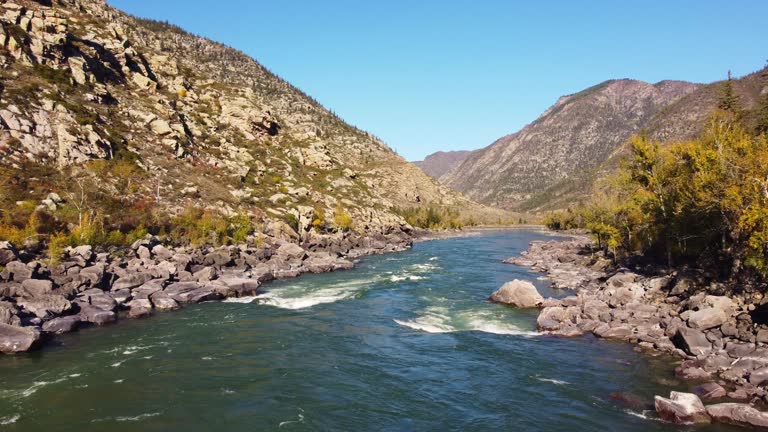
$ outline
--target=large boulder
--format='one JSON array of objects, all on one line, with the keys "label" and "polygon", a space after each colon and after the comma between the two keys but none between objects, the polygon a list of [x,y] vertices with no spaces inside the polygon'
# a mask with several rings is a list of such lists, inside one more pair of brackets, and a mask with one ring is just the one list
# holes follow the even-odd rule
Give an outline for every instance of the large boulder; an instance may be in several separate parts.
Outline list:
[{"label": "large boulder", "polygon": [[139,318],[151,315],[152,309],[152,304],[149,299],[135,299],[126,304],[129,308],[128,317],[131,318]]},{"label": "large boulder", "polygon": [[10,242],[4,241],[0,243],[0,266],[4,266],[10,262],[17,260],[18,257],[16,248]]},{"label": "large boulder", "polygon": [[544,299],[539,293],[534,285],[530,282],[516,279],[503,285],[500,289],[495,292],[490,296],[489,300],[498,303],[506,304],[521,308],[532,308],[540,306],[543,303]]},{"label": "large boulder", "polygon": [[768,413],[762,412],[747,404],[733,403],[723,403],[707,406],[707,412],[715,421],[742,426],[748,426],[764,428],[768,428]]},{"label": "large boulder", "polygon": [[183,303],[187,303],[191,292],[192,292],[202,287],[198,282],[178,282],[172,284],[165,288],[164,292],[170,297],[178,302]]},{"label": "large boulder", "polygon": [[675,346],[681,349],[691,355],[696,356],[708,354],[712,349],[712,345],[703,332],[699,330],[681,326],[671,339]]},{"label": "large boulder", "polygon": [[52,334],[61,334],[71,332],[77,329],[81,321],[80,316],[76,315],[71,315],[73,316],[58,317],[44,323],[42,328],[44,332]]},{"label": "large boulder", "polygon": [[322,273],[340,270],[348,270],[353,268],[354,264],[347,260],[325,253],[313,253],[305,260],[304,264],[308,271],[314,273]]},{"label": "large boulder", "polygon": [[28,351],[38,346],[41,340],[41,335],[39,329],[32,327],[19,327],[0,323],[0,352],[8,354]]},{"label": "large boulder", "polygon": [[49,280],[33,279],[27,279],[20,282],[25,291],[31,295],[36,296],[41,296],[46,294],[50,294],[53,290],[53,282]]},{"label": "large boulder", "polygon": [[669,399],[658,396],[655,397],[655,408],[657,413],[662,420],[678,424],[710,423],[710,418],[705,407],[699,397],[691,393],[685,393],[672,391]]},{"label": "large boulder", "polygon": [[300,246],[296,244],[292,243],[285,243],[277,249],[276,256],[280,259],[284,261],[291,262],[301,261],[307,256],[307,252]]},{"label": "large boulder", "polygon": [[694,387],[692,392],[704,400],[708,400],[721,398],[726,396],[727,392],[722,386],[716,383],[712,382],[713,383],[707,383]]},{"label": "large boulder", "polygon": [[81,321],[91,323],[99,326],[111,323],[117,321],[117,315],[112,311],[106,310],[87,304],[82,304],[80,307],[80,311],[78,315],[80,317]]},{"label": "large boulder", "polygon": [[261,285],[258,280],[245,278],[229,277],[225,277],[217,281],[230,289],[231,289],[235,296],[239,297],[256,295],[259,287]]},{"label": "large boulder", "polygon": [[15,304],[8,302],[0,301],[0,324],[4,324],[17,326],[21,326],[21,321],[18,315],[18,310]]},{"label": "large boulder", "polygon": [[112,290],[127,289],[132,289],[140,286],[154,278],[151,274],[147,273],[132,273],[118,279],[112,286]]},{"label": "large boulder", "polygon": [[180,306],[178,302],[169,296],[166,292],[162,291],[151,293],[149,297],[156,310],[161,311],[167,311],[176,310],[180,308]]},{"label": "large boulder", "polygon": [[725,311],[722,309],[714,307],[707,307],[691,313],[688,319],[688,324],[691,328],[705,330],[715,327],[718,327],[725,323],[728,318]]},{"label": "large boulder", "polygon": [[63,314],[71,309],[71,304],[64,296],[55,294],[48,294],[29,298],[23,298],[17,299],[17,305],[29,312],[42,319],[53,317]]},{"label": "large boulder", "polygon": [[104,310],[113,311],[117,310],[118,303],[113,297],[98,289],[89,289],[79,294],[76,302],[79,304],[87,304]]},{"label": "large boulder", "polygon": [[555,331],[561,328],[567,320],[566,308],[558,306],[554,306],[552,307],[547,307],[542,310],[537,319],[537,325],[540,331]]}]

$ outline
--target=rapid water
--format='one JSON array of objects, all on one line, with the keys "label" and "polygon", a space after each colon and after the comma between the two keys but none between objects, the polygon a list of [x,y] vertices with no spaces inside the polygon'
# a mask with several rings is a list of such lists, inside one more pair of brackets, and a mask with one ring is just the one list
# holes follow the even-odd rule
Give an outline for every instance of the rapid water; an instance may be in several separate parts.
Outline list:
[{"label": "rapid water", "polygon": [[[592,337],[565,339],[535,335],[536,312],[518,310],[484,301],[503,282],[519,277],[535,282],[544,296],[564,296],[524,269],[500,262],[524,250],[529,241],[546,237],[533,231],[507,231],[417,244],[408,252],[367,258],[353,271],[302,277],[265,286],[265,293],[255,298],[199,305],[137,321],[124,320],[109,329],[89,329],[58,338],[57,344],[34,354],[0,357],[0,430],[112,431],[426,431],[499,431],[669,431],[681,429],[652,420],[643,406],[625,406],[609,397],[612,392],[631,393],[651,402],[653,395],[688,388],[673,378],[670,359],[637,355],[630,345],[597,340]],[[697,430],[727,430],[720,425]]]}]

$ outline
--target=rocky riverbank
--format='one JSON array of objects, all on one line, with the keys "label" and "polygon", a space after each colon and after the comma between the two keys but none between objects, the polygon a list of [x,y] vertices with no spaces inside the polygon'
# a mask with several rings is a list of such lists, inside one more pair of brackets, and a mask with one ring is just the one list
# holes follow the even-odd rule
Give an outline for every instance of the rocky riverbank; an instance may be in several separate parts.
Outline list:
[{"label": "rocky riverbank", "polygon": [[74,331],[83,326],[103,326],[125,318],[142,318],[156,313],[179,309],[184,305],[227,298],[256,295],[263,284],[275,279],[293,278],[305,273],[319,273],[353,268],[355,259],[367,255],[401,251],[411,247],[414,233],[396,230],[392,233],[363,236],[353,233],[339,233],[331,235],[308,235],[302,240],[283,234],[290,230],[278,230],[270,235],[262,234],[250,237],[246,243],[233,246],[215,247],[173,247],[162,244],[157,237],[149,236],[134,243],[130,248],[110,251],[98,251],[87,245],[68,249],[60,262],[52,263],[33,253],[17,249],[7,241],[0,244],[0,353],[18,353],[35,349],[55,335]]},{"label": "rocky riverbank", "polygon": [[[546,274],[555,288],[572,290],[575,294],[564,298],[536,300],[533,294],[522,292],[529,300],[516,303],[542,308],[537,323],[540,331],[551,335],[576,336],[591,333],[600,338],[613,339],[634,343],[646,350],[677,355],[682,361],[674,372],[679,378],[692,381],[693,393],[673,393],[670,398],[657,397],[655,405],[661,419],[682,423],[718,421],[735,424],[768,427],[768,415],[760,411],[768,400],[768,327],[765,322],[768,309],[768,298],[758,286],[729,287],[712,280],[705,272],[683,271],[650,275],[623,268],[616,268],[599,252],[594,250],[588,237],[577,237],[564,241],[533,241],[528,250],[504,262],[528,267],[535,271]],[[502,292],[494,298],[516,298],[510,292]],[[703,406],[703,401],[734,402]]]}]

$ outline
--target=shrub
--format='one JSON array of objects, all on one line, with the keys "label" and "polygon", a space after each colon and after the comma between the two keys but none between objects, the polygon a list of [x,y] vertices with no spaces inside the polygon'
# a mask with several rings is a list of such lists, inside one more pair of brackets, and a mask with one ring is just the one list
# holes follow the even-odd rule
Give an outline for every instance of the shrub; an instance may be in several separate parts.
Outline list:
[{"label": "shrub", "polygon": [[334,215],[334,225],[338,230],[343,231],[348,231],[352,229],[353,225],[353,220],[351,214],[347,213],[345,209],[339,205],[335,210]]},{"label": "shrub", "polygon": [[75,239],[70,235],[63,232],[57,232],[48,237],[46,254],[51,264],[57,264],[63,256],[66,247],[76,244]]}]

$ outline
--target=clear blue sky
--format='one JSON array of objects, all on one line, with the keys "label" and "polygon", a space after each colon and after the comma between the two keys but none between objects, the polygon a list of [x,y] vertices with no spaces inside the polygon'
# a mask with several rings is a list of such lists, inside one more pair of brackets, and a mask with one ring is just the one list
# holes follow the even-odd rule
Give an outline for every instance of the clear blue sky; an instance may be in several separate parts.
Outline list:
[{"label": "clear blue sky", "polygon": [[419,1],[385,0],[107,0],[112,5],[138,16],[170,21],[187,30],[240,49],[353,124],[377,135],[410,161],[436,151],[480,148],[528,124],[562,95],[573,93],[605,80],[615,78],[632,78],[652,82],[667,79],[707,82],[723,79],[730,68],[737,77],[760,69],[768,58],[768,0],[604,1],[423,0]]}]

